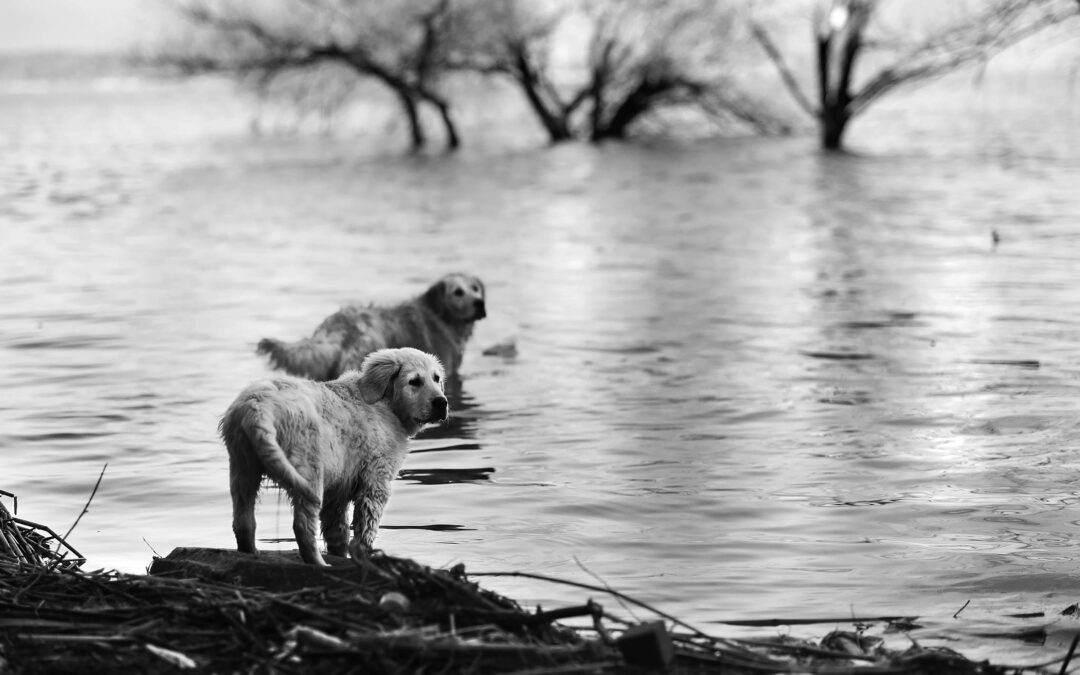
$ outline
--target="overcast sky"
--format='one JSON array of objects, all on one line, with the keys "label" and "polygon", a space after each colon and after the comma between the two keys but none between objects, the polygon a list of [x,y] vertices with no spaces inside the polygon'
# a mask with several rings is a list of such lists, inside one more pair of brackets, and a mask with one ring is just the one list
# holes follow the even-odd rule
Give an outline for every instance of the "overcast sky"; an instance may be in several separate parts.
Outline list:
[{"label": "overcast sky", "polygon": [[123,50],[148,37],[157,24],[154,18],[160,15],[160,3],[155,0],[0,0],[0,51],[54,50],[105,51]]}]

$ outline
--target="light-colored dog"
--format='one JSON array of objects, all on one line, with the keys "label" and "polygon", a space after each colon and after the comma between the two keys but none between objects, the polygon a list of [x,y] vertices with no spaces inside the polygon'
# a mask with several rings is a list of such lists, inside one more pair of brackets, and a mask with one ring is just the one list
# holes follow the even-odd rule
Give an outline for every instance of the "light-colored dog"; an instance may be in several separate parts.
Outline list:
[{"label": "light-colored dog", "polygon": [[292,377],[256,382],[239,394],[218,425],[229,455],[234,534],[240,552],[255,553],[255,503],[263,475],[272,478],[288,493],[294,507],[293,529],[302,559],[310,564],[327,565],[317,547],[317,523],[320,519],[329,554],[346,556],[349,549],[347,509],[353,503],[353,535],[365,549],[370,549],[393,482],[408,453],[408,440],[426,425],[447,420],[448,404],[444,392],[444,370],[436,357],[411,348],[379,350],[367,356],[359,372],[352,371],[331,382],[323,383]]},{"label": "light-colored dog", "polygon": [[450,376],[455,376],[461,364],[466,343],[472,333],[474,322],[486,316],[485,287],[477,277],[461,274],[451,274],[441,279],[420,296],[393,307],[347,306],[325,319],[311,337],[288,343],[266,337],[258,343],[257,352],[269,356],[272,365],[293,374],[321,381],[334,379],[347,370],[358,368],[366,355],[378,349],[412,347],[438,356]]}]

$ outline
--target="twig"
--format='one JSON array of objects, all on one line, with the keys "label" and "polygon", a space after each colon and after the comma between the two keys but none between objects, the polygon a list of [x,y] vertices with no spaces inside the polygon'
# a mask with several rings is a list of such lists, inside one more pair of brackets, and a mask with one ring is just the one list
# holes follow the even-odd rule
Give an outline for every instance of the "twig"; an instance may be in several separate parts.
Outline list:
[{"label": "twig", "polygon": [[144,536],[142,540],[147,546],[151,551],[156,558],[161,558],[160,554],[154,548],[146,539]]},{"label": "twig", "polygon": [[1069,664],[1080,641],[1080,635],[1074,636],[1074,638],[1065,657],[1058,675],[1064,675],[1067,671]]},{"label": "twig", "polygon": [[718,620],[713,622],[728,625],[750,627],[773,627],[799,625],[832,624],[847,624],[885,622],[889,623],[901,620],[912,621],[919,617],[901,616],[853,617],[846,618],[834,617],[810,618],[764,619],[730,620]]},{"label": "twig", "polygon": [[83,516],[88,512],[90,504],[92,501],[99,487],[108,464],[106,463],[101,471],[88,500],[82,511],[67,532],[61,539],[65,544],[67,539],[78,524]]},{"label": "twig", "polygon": [[13,500],[13,515],[18,515],[18,497],[13,493],[4,490],[0,490],[0,495],[8,497]]},{"label": "twig", "polygon": [[789,653],[802,654],[826,657],[873,662],[878,660],[877,656],[866,654],[861,654],[837,651],[806,644],[788,644],[768,640],[740,639],[740,643],[763,647],[773,650]]},{"label": "twig", "polygon": [[954,613],[953,618],[957,618],[960,613],[971,603],[970,599],[968,599],[961,608],[960,608]]},{"label": "twig", "polygon": [[608,588],[561,579],[545,575],[525,572],[470,572],[470,576],[504,576],[529,578],[576,587],[592,591],[608,593],[615,597],[626,601],[643,608],[673,623],[689,630],[698,636],[716,642],[722,642],[723,640],[710,635],[676,617],[621,592]]},{"label": "twig", "polygon": [[[587,568],[576,555],[572,557],[578,567],[602,584],[605,589],[608,593],[612,593],[613,590],[607,582],[598,575]],[[620,605],[635,621],[640,621],[631,609],[622,599],[615,595],[616,600],[619,601]]]},{"label": "twig", "polygon": [[533,614],[507,609],[492,610],[476,609],[464,606],[454,606],[447,608],[451,615],[458,614],[467,615],[474,619],[483,619],[492,621],[498,624],[511,624],[529,626],[535,626],[552,623],[563,619],[581,617],[593,617],[598,606],[591,600],[583,605],[566,607],[547,611],[539,611]]},{"label": "twig", "polygon": [[590,673],[601,672],[608,668],[623,666],[626,665],[621,659],[563,665],[561,666],[548,666],[523,670],[513,671],[507,675],[565,675],[571,673]]}]

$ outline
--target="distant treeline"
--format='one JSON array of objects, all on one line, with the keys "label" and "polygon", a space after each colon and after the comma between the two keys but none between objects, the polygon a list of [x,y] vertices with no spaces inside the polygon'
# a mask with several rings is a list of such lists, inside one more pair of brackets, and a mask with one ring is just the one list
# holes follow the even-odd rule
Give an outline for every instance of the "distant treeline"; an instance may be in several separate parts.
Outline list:
[{"label": "distant treeline", "polygon": [[463,73],[500,80],[515,90],[550,141],[623,139],[655,119],[700,120],[762,134],[787,133],[801,114],[817,123],[823,148],[840,149],[849,123],[883,96],[971,65],[984,64],[1004,50],[1051,29],[1074,31],[1080,5],[1076,0],[959,0],[947,3],[889,3],[884,0],[779,0],[767,3],[738,0],[412,0],[408,2],[319,0],[175,0],[176,31],[145,58],[145,63],[175,68],[182,74],[226,73],[267,95],[284,80],[293,83],[290,96],[317,96],[323,109],[345,106],[370,89],[351,85],[361,81],[374,83],[390,94],[408,128],[413,149],[427,145],[432,119],[451,150],[463,142],[456,117],[461,89],[447,84]]}]

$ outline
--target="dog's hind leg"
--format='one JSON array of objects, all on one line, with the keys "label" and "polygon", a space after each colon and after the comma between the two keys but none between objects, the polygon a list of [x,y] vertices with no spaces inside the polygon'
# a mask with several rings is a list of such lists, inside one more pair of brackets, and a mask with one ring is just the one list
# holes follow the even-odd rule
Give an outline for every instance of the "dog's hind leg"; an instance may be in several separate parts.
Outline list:
[{"label": "dog's hind leg", "polygon": [[322,566],[328,566],[318,549],[317,526],[321,504],[313,503],[302,498],[293,498],[293,508],[294,512],[293,529],[301,558],[307,563]]},{"label": "dog's hind leg", "polygon": [[255,539],[256,524],[255,515],[255,504],[261,481],[261,474],[258,470],[236,467],[236,461],[230,458],[230,488],[233,506],[233,518],[232,525],[237,544],[237,551],[244,553],[256,554]]},{"label": "dog's hind leg", "polygon": [[323,536],[326,541],[328,554],[347,557],[348,551],[349,533],[346,515],[348,503],[342,500],[332,500],[324,502],[320,514]]}]

